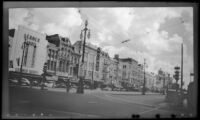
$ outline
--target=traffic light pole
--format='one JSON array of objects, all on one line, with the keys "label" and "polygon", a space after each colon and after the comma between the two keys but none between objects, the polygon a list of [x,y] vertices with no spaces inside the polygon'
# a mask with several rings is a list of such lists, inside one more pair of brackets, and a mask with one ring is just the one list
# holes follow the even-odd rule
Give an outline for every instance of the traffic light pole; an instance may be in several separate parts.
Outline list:
[{"label": "traffic light pole", "polygon": [[42,78],[41,85],[41,90],[44,90],[44,82],[46,78],[47,67],[47,63],[44,63],[43,70]]}]

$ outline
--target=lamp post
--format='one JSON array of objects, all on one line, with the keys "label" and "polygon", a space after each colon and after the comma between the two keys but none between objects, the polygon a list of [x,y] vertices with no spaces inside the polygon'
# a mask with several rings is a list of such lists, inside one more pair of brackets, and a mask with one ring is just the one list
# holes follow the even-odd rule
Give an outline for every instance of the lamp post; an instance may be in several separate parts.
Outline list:
[{"label": "lamp post", "polygon": [[22,74],[23,69],[24,55],[25,49],[27,44],[26,41],[27,43],[27,38],[26,33],[24,36],[23,49],[21,61],[20,71],[19,84],[20,86],[21,82]]},{"label": "lamp post", "polygon": [[145,60],[144,58],[144,80],[143,84],[142,95],[145,95],[145,86],[146,82],[145,77],[145,63],[146,65]]},{"label": "lamp post", "polygon": [[[89,40],[90,36],[90,29],[87,28],[88,22],[86,19],[85,23],[85,27],[81,32],[81,39],[82,37],[82,33],[84,30],[84,41],[83,46],[82,61],[81,66],[82,70],[82,74],[83,72],[84,58],[85,51],[86,37],[86,33]],[[77,89],[77,93],[79,93],[83,94],[84,92],[83,83],[84,77],[83,73],[80,77],[79,84]],[[87,32],[88,30],[88,34]]]}]

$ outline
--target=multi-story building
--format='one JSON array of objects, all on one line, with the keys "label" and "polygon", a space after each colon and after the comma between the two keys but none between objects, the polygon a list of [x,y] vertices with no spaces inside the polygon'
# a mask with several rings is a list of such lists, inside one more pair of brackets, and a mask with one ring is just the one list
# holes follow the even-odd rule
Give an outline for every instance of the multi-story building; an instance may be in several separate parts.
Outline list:
[{"label": "multi-story building", "polygon": [[139,86],[138,83],[139,85],[138,81],[139,77],[138,79],[139,75],[138,77],[138,62],[135,60],[131,58],[124,58],[122,59],[123,58],[119,59],[120,64],[122,67],[122,81],[126,84],[127,84],[128,87],[136,88]]},{"label": "multi-story building", "polygon": [[80,54],[81,54],[81,58],[79,60],[79,76],[82,76],[83,75],[85,79],[84,82],[89,85],[93,85],[93,83],[95,87],[97,87],[97,83],[100,82],[100,73],[99,69],[96,69],[97,61],[96,63],[97,59],[97,47],[89,43],[86,43],[85,48],[84,60],[84,64],[82,64],[82,57],[83,47],[83,43],[82,41],[79,41],[75,42],[73,46],[74,46],[74,50]]},{"label": "multi-story building", "polygon": [[[93,45],[88,42],[87,42],[85,46],[84,63],[81,67],[82,61],[82,56],[81,56],[80,60],[79,73],[80,75],[84,75],[85,80],[85,83],[89,82],[89,84],[94,84],[94,86],[95,88],[101,84],[108,84],[109,76],[109,66],[111,62],[108,53],[105,52],[101,50],[102,49],[98,47]],[[75,51],[80,53],[82,55],[83,49],[83,42],[79,41],[75,42],[73,46],[74,46]]]},{"label": "multi-story building", "polygon": [[57,34],[53,34],[55,35],[50,35],[46,37],[48,44],[47,48],[48,54],[46,57],[47,66],[48,66],[47,72],[52,75],[58,76],[58,81],[59,79],[63,80],[68,79],[68,78],[73,81],[73,80],[78,81],[78,63],[80,56],[80,54],[75,52],[74,48],[69,39],[70,38],[60,36]]},{"label": "multi-story building", "polygon": [[[9,55],[9,60],[12,65],[12,71],[19,72],[20,72],[21,66],[22,64],[22,73],[30,74],[35,75],[41,75],[43,72],[43,67],[46,60],[47,59],[43,56],[46,56],[46,47],[48,43],[46,40],[45,35],[32,30],[24,27],[19,25],[17,30],[13,30],[14,36],[13,38],[13,33],[9,39],[10,44]],[[23,58],[23,62],[22,60]]]},{"label": "multi-story building", "polygon": [[12,70],[13,66],[13,60],[11,58],[13,51],[12,52],[13,48],[12,50],[13,46],[13,41],[15,33],[15,29],[10,29],[9,32],[9,43],[8,48],[9,46],[9,53],[8,51],[9,57],[9,70]]},{"label": "multi-story building", "polygon": [[109,68],[112,69],[114,69],[110,67],[112,67],[112,62],[108,54],[109,53],[107,53],[103,51],[101,51],[100,58],[100,74],[101,72],[100,77],[103,82],[103,83],[107,84],[111,84],[109,82],[110,77],[111,77],[113,76],[109,76],[109,71],[110,73]]},{"label": "multi-story building", "polygon": [[[21,62],[22,64],[22,73],[24,74],[37,75],[41,76],[43,72],[43,68],[45,63],[47,63],[47,73],[48,75],[46,76],[47,80],[52,80],[56,81],[56,80],[69,78],[72,80],[79,81],[77,80],[78,76],[78,62],[81,54],[75,53],[74,48],[71,44],[70,40],[67,38],[62,37],[57,34],[53,35],[46,36],[45,34],[42,34],[22,26],[19,26],[18,30],[10,30],[9,41],[10,45],[9,46],[9,62],[11,67],[12,65],[12,71],[15,71],[19,73],[21,68]],[[22,60],[22,55],[23,57],[23,63]],[[14,37],[12,37],[13,35],[14,33]]]}]

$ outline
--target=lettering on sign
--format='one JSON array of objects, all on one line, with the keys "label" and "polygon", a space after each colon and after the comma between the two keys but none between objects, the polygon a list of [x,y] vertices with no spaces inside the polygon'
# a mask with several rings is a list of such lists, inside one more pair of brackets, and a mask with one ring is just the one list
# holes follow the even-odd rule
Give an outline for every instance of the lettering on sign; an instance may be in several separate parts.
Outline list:
[{"label": "lettering on sign", "polygon": [[24,34],[25,39],[34,41],[35,42],[40,42],[40,39],[32,35],[26,34]]},{"label": "lettering on sign", "polygon": [[36,43],[29,41],[27,41],[27,44],[34,46],[36,46]]}]

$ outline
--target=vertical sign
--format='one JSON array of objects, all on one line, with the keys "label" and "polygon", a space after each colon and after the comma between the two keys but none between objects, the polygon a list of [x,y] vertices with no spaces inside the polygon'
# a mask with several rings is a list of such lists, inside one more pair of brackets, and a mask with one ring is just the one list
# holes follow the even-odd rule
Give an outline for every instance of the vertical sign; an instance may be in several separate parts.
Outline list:
[{"label": "vertical sign", "polygon": [[99,71],[99,67],[100,57],[100,52],[101,52],[100,48],[97,48],[97,52],[96,63],[96,71]]}]

